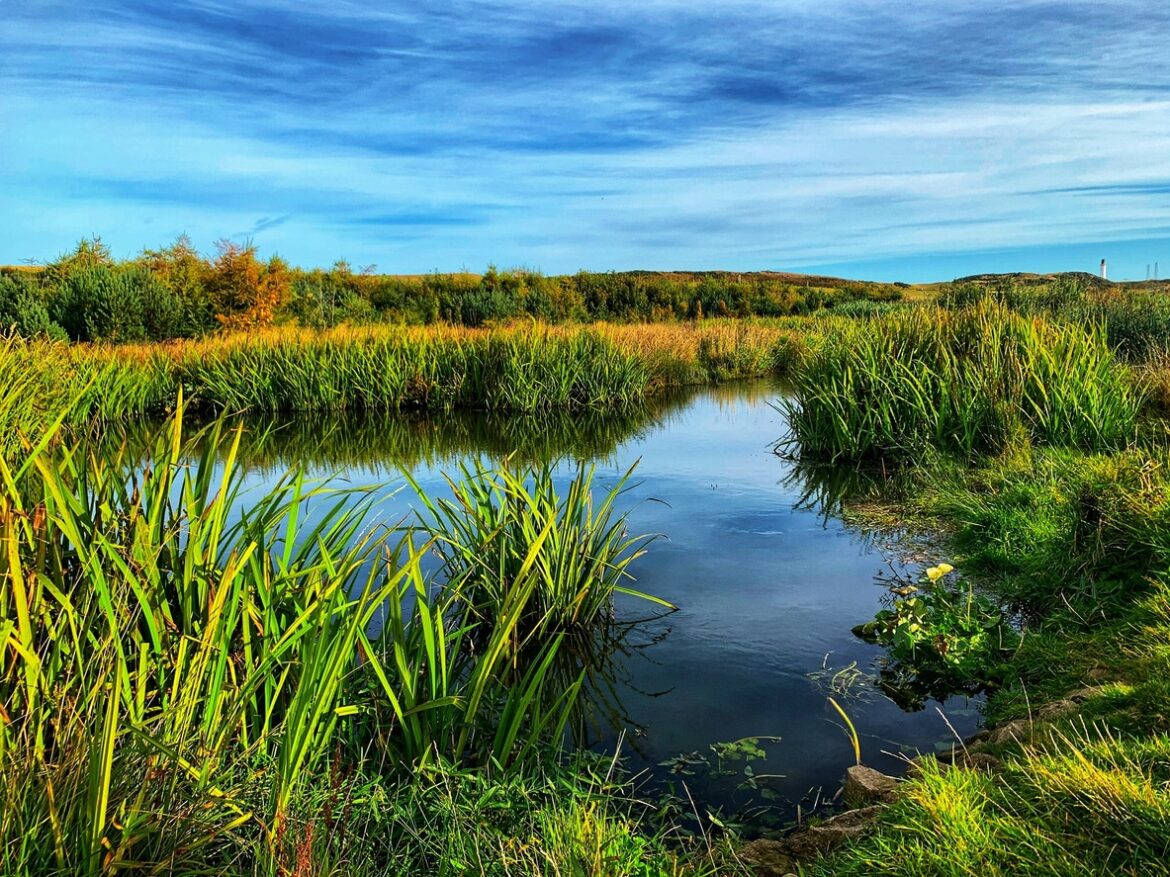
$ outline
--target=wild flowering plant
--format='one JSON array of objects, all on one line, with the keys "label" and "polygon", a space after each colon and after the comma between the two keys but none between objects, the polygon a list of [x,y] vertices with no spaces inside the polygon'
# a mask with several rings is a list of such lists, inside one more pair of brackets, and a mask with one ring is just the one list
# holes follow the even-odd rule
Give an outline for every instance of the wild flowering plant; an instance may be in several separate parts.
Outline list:
[{"label": "wild flowering plant", "polygon": [[907,703],[920,705],[923,696],[943,696],[957,690],[980,690],[996,683],[1006,654],[1017,646],[1020,637],[997,604],[987,597],[976,593],[972,585],[961,578],[953,582],[948,578],[955,570],[950,563],[941,563],[928,569],[916,584],[895,589],[895,597],[889,607],[878,612],[873,621],[854,627],[854,633],[863,639],[887,647],[887,658],[882,673],[884,686]]}]

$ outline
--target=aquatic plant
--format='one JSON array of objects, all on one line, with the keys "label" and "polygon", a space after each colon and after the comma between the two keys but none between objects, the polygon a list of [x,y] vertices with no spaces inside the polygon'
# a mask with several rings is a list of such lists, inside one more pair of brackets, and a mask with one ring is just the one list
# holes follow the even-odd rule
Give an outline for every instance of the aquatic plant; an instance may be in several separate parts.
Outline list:
[{"label": "aquatic plant", "polygon": [[514,589],[523,585],[527,573],[537,582],[517,628],[522,637],[587,629],[613,617],[613,599],[619,594],[650,600],[669,609],[670,604],[631,588],[629,566],[643,554],[652,537],[629,535],[626,516],[616,512],[615,503],[626,490],[633,468],[625,473],[595,506],[593,495],[593,466],[579,464],[563,495],[557,488],[555,462],[513,472],[508,464],[491,469],[479,462],[459,465],[460,478],[448,478],[452,498],[431,499],[415,484],[422,503],[414,530],[424,535],[442,564],[442,573],[468,599],[473,614],[491,626],[504,615]]},{"label": "aquatic plant", "polygon": [[927,695],[941,699],[957,691],[980,691],[1002,680],[1006,656],[1018,645],[1020,637],[997,604],[985,595],[977,594],[970,582],[946,582],[954,568],[946,562],[928,569],[917,585],[906,585],[897,589],[898,596],[871,621],[854,627],[854,635],[887,649],[887,662],[881,673],[883,687],[904,707],[920,708]]},{"label": "aquatic plant", "polygon": [[530,633],[523,656],[514,648],[536,595],[547,585],[542,562],[563,521],[554,515],[526,546],[513,534],[520,562],[488,625],[462,579],[431,580],[422,572],[421,547],[371,526],[368,512],[376,494],[314,487],[296,469],[262,495],[244,497],[238,432],[225,433],[222,420],[192,439],[183,439],[181,398],[174,417],[143,454],[68,437],[53,426],[11,466],[0,460],[0,835],[0,852],[13,872],[105,873],[121,868],[222,869],[242,857],[258,869],[282,874],[287,857],[299,855],[298,809],[341,771],[364,773],[387,783],[405,783],[416,770],[453,766],[499,773],[539,766],[560,744],[581,683],[548,682],[562,637],[551,632]]},{"label": "aquatic plant", "polygon": [[1101,328],[1027,319],[993,302],[955,311],[913,309],[858,323],[835,324],[794,375],[794,398],[784,403],[800,454],[834,460],[896,460],[910,458],[931,447],[965,455],[997,452],[1020,440],[1093,449],[1116,447],[1133,435],[1140,399],[1126,368],[1114,359]]}]

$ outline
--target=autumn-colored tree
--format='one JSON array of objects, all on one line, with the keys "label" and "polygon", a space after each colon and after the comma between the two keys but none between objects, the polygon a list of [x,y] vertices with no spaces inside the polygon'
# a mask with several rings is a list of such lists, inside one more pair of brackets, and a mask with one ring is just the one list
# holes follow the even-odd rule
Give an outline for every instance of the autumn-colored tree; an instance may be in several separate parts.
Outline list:
[{"label": "autumn-colored tree", "polygon": [[156,250],[144,249],[137,261],[184,299],[195,298],[202,289],[205,276],[209,269],[208,264],[197,251],[186,234],[181,234],[170,246]]},{"label": "autumn-colored tree", "polygon": [[288,301],[291,289],[288,265],[277,256],[265,263],[257,258],[255,246],[250,241],[242,245],[224,239],[216,243],[218,253],[207,279],[207,288],[215,309],[215,319],[225,328],[236,330],[260,327],[271,325],[278,310]]}]

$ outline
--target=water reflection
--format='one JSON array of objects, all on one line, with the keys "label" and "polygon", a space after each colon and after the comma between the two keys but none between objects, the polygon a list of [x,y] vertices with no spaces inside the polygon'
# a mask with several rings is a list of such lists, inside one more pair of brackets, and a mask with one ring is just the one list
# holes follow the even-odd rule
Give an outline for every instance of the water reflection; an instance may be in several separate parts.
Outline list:
[{"label": "water reflection", "polygon": [[[641,405],[618,407],[608,411],[548,412],[536,415],[510,416],[490,412],[456,411],[434,416],[413,412],[312,412],[292,414],[248,414],[226,418],[227,429],[243,427],[239,455],[244,466],[266,473],[281,473],[298,464],[312,470],[379,469],[398,467],[413,470],[477,456],[498,459],[509,455],[520,464],[568,458],[579,460],[609,460],[621,444],[665,425],[686,406],[691,394],[675,393],[652,399]],[[115,425],[104,432],[104,440],[142,446],[160,424],[140,421]],[[207,424],[190,417],[184,428],[192,433]]]}]

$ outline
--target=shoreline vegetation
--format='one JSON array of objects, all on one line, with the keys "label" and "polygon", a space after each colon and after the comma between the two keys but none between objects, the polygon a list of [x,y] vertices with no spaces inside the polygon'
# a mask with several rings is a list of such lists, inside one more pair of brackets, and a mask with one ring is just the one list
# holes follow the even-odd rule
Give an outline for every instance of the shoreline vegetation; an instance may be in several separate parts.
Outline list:
[{"label": "shoreline vegetation", "polygon": [[[767,313],[760,304],[787,293],[733,276],[630,280],[642,275],[577,275],[572,283],[527,272],[490,272],[456,282],[410,279],[437,303],[409,320],[414,299],[377,274],[301,272],[237,246],[206,261],[185,243],[119,265],[93,240],[49,267],[0,275],[0,316],[17,331],[0,344],[0,852],[7,873],[447,874],[698,875],[1066,875],[1159,873],[1170,851],[1170,405],[1170,299],[1161,287],[1121,287],[1080,277],[986,278],[867,296],[858,284],[799,294],[788,311]],[[372,496],[342,495],[310,485],[297,470],[234,518],[242,434],[227,428],[228,413],[578,410],[599,417],[677,386],[780,373],[793,383],[786,450],[804,466],[857,476],[811,484],[810,492],[848,511],[937,528],[952,555],[864,627],[889,648],[891,675],[986,690],[989,734],[949,760],[927,757],[831,856],[778,837],[767,865],[708,813],[688,832],[630,789],[618,765],[565,749],[583,676],[635,555],[655,547],[625,533],[611,493],[596,495],[586,469],[559,495],[540,462],[453,473],[454,501],[433,497],[412,532],[374,532],[363,526]],[[101,443],[86,425],[170,414],[147,444]],[[195,438],[182,429],[196,409],[221,416]],[[425,574],[419,558],[438,545],[442,569]],[[307,500],[333,510],[308,525]]]}]

